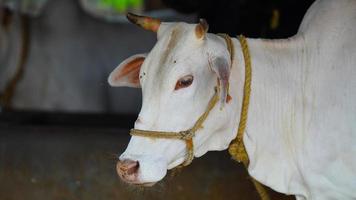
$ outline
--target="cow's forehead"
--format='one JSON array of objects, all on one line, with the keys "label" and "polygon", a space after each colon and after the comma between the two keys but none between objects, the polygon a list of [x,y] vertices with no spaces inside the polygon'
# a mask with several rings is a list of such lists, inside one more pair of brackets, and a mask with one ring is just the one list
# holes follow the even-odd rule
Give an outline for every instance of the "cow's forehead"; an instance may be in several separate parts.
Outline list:
[{"label": "cow's forehead", "polygon": [[179,51],[189,50],[188,49],[180,48],[183,46],[188,47],[185,44],[190,37],[191,33],[191,27],[189,24],[183,23],[171,23],[168,28],[165,28],[169,30],[167,30],[159,36],[159,39],[155,46],[156,48],[153,49],[153,51],[158,51],[159,57],[158,55],[159,65],[162,66],[173,61],[172,60],[173,58],[183,53]]},{"label": "cow's forehead", "polygon": [[184,23],[170,23],[163,33],[159,37],[157,42],[149,54],[144,63],[141,70],[141,77],[143,77],[145,81],[150,82],[154,81],[157,84],[163,83],[164,79],[166,79],[169,74],[177,64],[176,61],[181,61],[184,59],[179,59],[189,55],[190,50],[188,45],[192,42],[192,31],[194,31],[194,26]]},{"label": "cow's forehead", "polygon": [[177,26],[173,27],[166,37],[162,38],[162,40],[166,40],[162,43],[161,49],[163,50],[160,58],[160,64],[164,65],[167,61],[169,57],[170,58],[175,55],[171,55],[174,54],[174,50],[177,49],[178,44],[179,41],[184,39],[183,37],[184,29],[182,29],[181,25],[177,24]]}]

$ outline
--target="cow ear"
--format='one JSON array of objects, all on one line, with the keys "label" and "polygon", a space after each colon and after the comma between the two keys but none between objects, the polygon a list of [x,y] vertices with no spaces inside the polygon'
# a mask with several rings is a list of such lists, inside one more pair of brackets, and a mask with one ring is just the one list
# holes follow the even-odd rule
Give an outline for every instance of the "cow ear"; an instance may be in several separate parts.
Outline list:
[{"label": "cow ear", "polygon": [[137,54],[130,57],[125,60],[117,67],[113,70],[109,76],[108,81],[108,82],[111,86],[120,87],[129,87],[140,88],[140,82],[139,75],[141,67],[145,59],[146,55],[147,54]]},{"label": "cow ear", "polygon": [[221,57],[216,57],[218,58],[214,59],[212,68],[215,73],[217,74],[218,78],[218,83],[220,94],[221,107],[222,109],[225,104],[225,103],[229,101],[229,84],[230,70],[230,66],[227,60]]}]

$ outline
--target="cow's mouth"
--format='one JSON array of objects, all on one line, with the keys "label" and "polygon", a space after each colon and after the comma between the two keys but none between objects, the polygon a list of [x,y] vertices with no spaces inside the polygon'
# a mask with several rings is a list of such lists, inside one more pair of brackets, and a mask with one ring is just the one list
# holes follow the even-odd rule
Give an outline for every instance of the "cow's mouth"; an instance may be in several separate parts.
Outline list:
[{"label": "cow's mouth", "polygon": [[158,182],[139,182],[141,181],[137,179],[137,178],[136,176],[133,180],[131,179],[132,180],[129,179],[125,176],[119,175],[119,176],[123,182],[124,182],[133,186],[146,187],[151,187],[157,183]]}]

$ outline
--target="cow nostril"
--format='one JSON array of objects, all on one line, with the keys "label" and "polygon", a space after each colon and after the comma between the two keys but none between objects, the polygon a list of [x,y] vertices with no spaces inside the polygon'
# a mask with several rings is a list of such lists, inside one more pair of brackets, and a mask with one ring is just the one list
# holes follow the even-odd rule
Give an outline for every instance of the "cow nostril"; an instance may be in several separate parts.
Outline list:
[{"label": "cow nostril", "polygon": [[124,159],[126,160],[120,161],[117,164],[117,173],[121,176],[129,175],[133,175],[137,173],[139,168],[139,162],[137,161],[133,161],[128,159]]},{"label": "cow nostril", "polygon": [[127,171],[128,176],[129,175],[136,174],[138,172],[139,166],[139,162],[138,161],[134,161],[135,163],[131,165],[129,169]]}]

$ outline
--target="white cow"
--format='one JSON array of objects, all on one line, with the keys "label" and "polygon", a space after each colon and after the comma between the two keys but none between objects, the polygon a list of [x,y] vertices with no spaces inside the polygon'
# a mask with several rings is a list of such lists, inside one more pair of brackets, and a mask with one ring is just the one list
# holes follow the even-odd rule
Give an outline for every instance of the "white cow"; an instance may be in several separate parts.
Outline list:
[{"label": "white cow", "polygon": [[[356,0],[321,0],[315,2],[307,12],[297,34],[291,38],[280,40],[248,39],[252,61],[252,87],[248,123],[243,140],[250,160],[248,171],[250,175],[262,183],[279,192],[295,195],[297,200],[308,199],[318,200],[333,199],[356,199]],[[158,41],[152,50],[147,54],[134,55],[123,62],[110,74],[109,83],[113,86],[130,86],[142,88],[143,100],[142,108],[135,124],[135,129],[169,131],[176,132],[190,128],[205,110],[209,100],[213,96],[218,77],[223,91],[226,91],[222,74],[229,75],[231,101],[220,101],[221,106],[215,106],[204,123],[204,127],[198,131],[193,139],[195,157],[200,157],[208,151],[225,150],[235,136],[240,116],[244,79],[245,65],[239,41],[233,38],[234,53],[231,71],[229,72],[230,56],[224,39],[214,34],[202,33],[205,24],[167,23],[150,23],[153,19],[147,18],[140,25],[157,32]],[[128,183],[150,185],[162,179],[168,170],[181,164],[185,159],[187,151],[185,141],[168,139],[156,139],[138,136],[133,136],[118,163],[118,172],[121,178]],[[221,99],[226,98],[226,92],[221,92]]]}]

